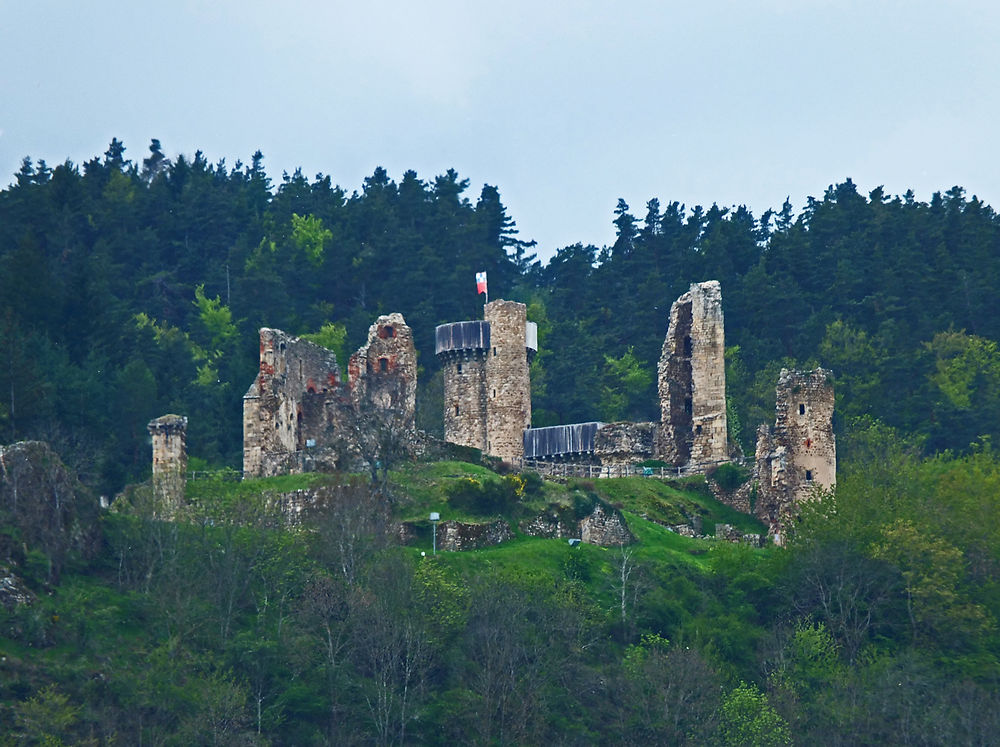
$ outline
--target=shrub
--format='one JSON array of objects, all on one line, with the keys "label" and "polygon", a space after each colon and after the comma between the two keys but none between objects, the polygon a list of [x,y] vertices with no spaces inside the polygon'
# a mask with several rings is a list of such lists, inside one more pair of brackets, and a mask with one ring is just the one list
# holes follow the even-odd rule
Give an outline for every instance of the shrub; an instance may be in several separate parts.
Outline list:
[{"label": "shrub", "polygon": [[508,475],[496,480],[488,480],[482,481],[471,478],[464,478],[449,485],[445,490],[449,504],[455,508],[474,515],[482,516],[509,513],[518,503],[525,493],[525,480],[519,475]]},{"label": "shrub", "polygon": [[530,497],[536,497],[542,494],[544,486],[544,479],[536,472],[532,471],[528,471],[521,474],[524,484],[524,495]]},{"label": "shrub", "polygon": [[724,463],[711,470],[707,473],[707,477],[717,484],[719,487],[728,492],[735,490],[749,478],[749,471],[745,468],[733,463]]}]

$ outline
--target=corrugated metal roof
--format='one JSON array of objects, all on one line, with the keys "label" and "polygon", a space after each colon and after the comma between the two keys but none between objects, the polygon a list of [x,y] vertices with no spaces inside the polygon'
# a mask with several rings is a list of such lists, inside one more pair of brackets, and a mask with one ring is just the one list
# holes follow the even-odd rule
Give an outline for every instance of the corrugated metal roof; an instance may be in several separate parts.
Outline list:
[{"label": "corrugated metal roof", "polygon": [[464,321],[436,326],[435,334],[436,338],[435,353],[463,350],[488,349],[490,345],[490,324],[485,321]]},{"label": "corrugated metal roof", "polygon": [[593,452],[595,434],[605,424],[595,421],[590,422],[541,428],[525,429],[523,437],[525,459],[549,457],[570,454]]}]

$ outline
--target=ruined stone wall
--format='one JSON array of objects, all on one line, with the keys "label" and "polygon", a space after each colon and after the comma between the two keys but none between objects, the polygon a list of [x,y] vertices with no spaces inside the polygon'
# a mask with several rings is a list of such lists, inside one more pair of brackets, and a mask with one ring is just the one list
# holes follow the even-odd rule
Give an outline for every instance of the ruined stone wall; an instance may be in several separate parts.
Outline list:
[{"label": "ruined stone wall", "polygon": [[602,425],[594,436],[594,455],[600,465],[629,465],[652,458],[658,429],[658,423],[639,423],[620,422]]},{"label": "ruined stone wall", "polygon": [[484,307],[485,319],[490,325],[491,348],[486,354],[485,366],[487,453],[508,461],[514,461],[523,457],[523,431],[530,426],[531,408],[526,309],[525,304],[497,299]]},{"label": "ruined stone wall", "polygon": [[831,373],[823,368],[810,371],[781,370],[776,391],[776,419],[773,429],[763,424],[759,429],[753,478],[757,493],[754,512],[771,527],[772,533],[781,529],[790,517],[797,515],[800,505],[814,496],[817,488],[827,489],[834,486],[836,478],[836,446],[833,426],[834,396]]},{"label": "ruined stone wall", "polygon": [[[292,462],[288,457],[306,446],[307,442],[327,439],[329,422],[324,415],[327,402],[340,396],[340,374],[335,355],[332,351],[275,329],[261,328],[260,333],[260,362],[258,375],[244,397],[244,473],[249,476],[268,476],[289,470]],[[316,400],[309,409],[311,416],[307,419],[302,404],[307,394]]]},{"label": "ruined stone wall", "polygon": [[147,426],[152,442],[152,479],[154,494],[159,505],[169,513],[183,505],[187,467],[186,438],[187,417],[169,414],[148,422]]},{"label": "ruined stone wall", "polygon": [[417,372],[416,352],[412,332],[399,312],[381,316],[370,326],[366,343],[350,359],[348,369],[348,382],[358,404],[364,403],[384,412],[392,412],[399,427],[412,430],[415,423]]},{"label": "ruined stone wall", "polygon": [[358,441],[365,427],[385,426],[379,416],[388,414],[392,428],[400,432],[413,430],[415,417],[416,381],[416,354],[411,331],[400,314],[381,315],[369,329],[367,343],[350,358],[348,381],[343,383],[334,352],[276,329],[260,329],[260,365],[258,375],[244,397],[244,475],[266,476],[312,469],[331,469],[362,459]]},{"label": "ruined stone wall", "polygon": [[661,422],[656,445],[657,457],[677,465],[698,465],[729,460],[725,394],[724,321],[721,299],[721,289],[717,280],[694,284],[672,304],[667,336],[664,341],[658,369],[658,387],[661,404]]}]

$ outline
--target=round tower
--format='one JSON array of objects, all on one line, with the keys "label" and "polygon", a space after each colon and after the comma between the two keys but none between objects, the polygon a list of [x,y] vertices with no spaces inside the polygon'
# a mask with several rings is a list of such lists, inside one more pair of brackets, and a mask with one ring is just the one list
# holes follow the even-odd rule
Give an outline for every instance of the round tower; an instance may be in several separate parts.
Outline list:
[{"label": "round tower", "polygon": [[444,439],[449,442],[486,451],[487,447],[485,361],[491,342],[490,324],[485,321],[465,321],[437,326],[435,332],[436,339],[435,350],[442,367],[444,395]]}]

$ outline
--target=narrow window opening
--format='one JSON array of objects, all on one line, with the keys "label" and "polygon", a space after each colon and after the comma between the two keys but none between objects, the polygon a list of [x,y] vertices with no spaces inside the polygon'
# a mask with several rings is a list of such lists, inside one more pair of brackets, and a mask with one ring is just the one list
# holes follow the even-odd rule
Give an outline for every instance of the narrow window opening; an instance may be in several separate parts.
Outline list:
[{"label": "narrow window opening", "polygon": [[496,357],[497,355],[497,349],[494,345],[493,350],[493,356]]},{"label": "narrow window opening", "polygon": [[813,474],[811,470],[806,470],[806,480],[808,481],[812,481],[813,479]]},{"label": "narrow window opening", "polygon": [[805,414],[806,410],[805,404],[801,403],[799,405],[799,415],[803,415]]},{"label": "narrow window opening", "polygon": [[455,405],[454,408],[454,415],[458,417],[460,413],[460,409],[459,405]]},{"label": "narrow window opening", "polygon": [[457,373],[461,374],[463,370],[462,363],[458,363],[457,366]]},{"label": "narrow window opening", "polygon": [[279,344],[279,350],[283,352],[284,351],[286,350],[286,343],[283,342]]},{"label": "narrow window opening", "polygon": [[494,388],[492,391],[492,397],[495,398],[496,398],[496,391]]},{"label": "narrow window opening", "polygon": [[695,429],[695,433],[699,435],[702,433],[702,425],[697,425]]},{"label": "narrow window opening", "polygon": [[382,372],[388,372],[388,359],[384,358],[379,358],[379,370]]},{"label": "narrow window opening", "polygon": [[689,335],[684,337],[683,344],[683,353],[684,357],[690,357],[692,354],[692,340]]}]

